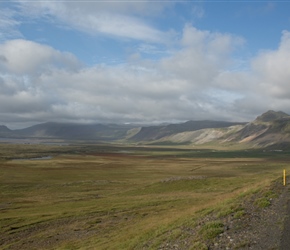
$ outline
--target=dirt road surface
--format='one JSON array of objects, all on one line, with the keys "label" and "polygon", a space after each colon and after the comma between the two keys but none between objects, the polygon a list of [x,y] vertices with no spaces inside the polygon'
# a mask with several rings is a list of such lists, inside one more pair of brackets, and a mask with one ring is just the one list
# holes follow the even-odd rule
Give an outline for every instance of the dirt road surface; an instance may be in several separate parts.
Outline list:
[{"label": "dirt road surface", "polygon": [[287,216],[284,223],[284,227],[282,236],[280,250],[289,250],[290,248],[290,201],[289,199],[287,206]]}]

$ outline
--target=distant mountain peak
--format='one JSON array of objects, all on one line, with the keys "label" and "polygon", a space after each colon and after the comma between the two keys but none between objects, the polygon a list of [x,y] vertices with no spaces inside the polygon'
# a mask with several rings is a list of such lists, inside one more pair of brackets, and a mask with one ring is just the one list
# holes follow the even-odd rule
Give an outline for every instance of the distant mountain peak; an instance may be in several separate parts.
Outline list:
[{"label": "distant mountain peak", "polygon": [[290,117],[289,115],[284,112],[280,111],[276,111],[270,110],[257,117],[255,121],[262,122],[269,122],[279,119],[287,117]]},{"label": "distant mountain peak", "polygon": [[5,131],[6,132],[11,131],[8,127],[4,125],[0,125],[0,131]]}]

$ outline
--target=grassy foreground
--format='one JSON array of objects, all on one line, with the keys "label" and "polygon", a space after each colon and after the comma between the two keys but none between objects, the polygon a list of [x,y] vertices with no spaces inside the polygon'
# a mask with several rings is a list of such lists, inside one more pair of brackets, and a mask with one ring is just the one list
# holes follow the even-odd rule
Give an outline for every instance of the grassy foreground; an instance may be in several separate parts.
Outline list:
[{"label": "grassy foreground", "polygon": [[[175,239],[183,237],[181,228],[186,227],[194,230],[197,220],[205,209],[216,209],[226,205],[226,201],[265,186],[282,175],[282,169],[287,168],[289,160],[286,152],[279,158],[279,152],[270,154],[254,153],[220,152],[184,150],[169,148],[136,148],[97,146],[92,145],[78,146],[2,145],[0,147],[0,249],[156,249]],[[193,249],[198,249],[201,239],[193,237],[189,239]],[[31,157],[48,156],[54,156],[50,159],[18,159]]]}]

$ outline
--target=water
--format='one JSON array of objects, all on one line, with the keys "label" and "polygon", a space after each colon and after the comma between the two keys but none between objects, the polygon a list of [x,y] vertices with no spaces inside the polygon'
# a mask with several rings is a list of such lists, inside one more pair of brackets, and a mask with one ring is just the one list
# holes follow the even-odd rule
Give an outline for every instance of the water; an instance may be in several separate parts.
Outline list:
[{"label": "water", "polygon": [[12,161],[16,161],[31,160],[49,160],[53,158],[52,156],[42,156],[44,157],[40,157],[28,158],[22,158],[12,159]]}]

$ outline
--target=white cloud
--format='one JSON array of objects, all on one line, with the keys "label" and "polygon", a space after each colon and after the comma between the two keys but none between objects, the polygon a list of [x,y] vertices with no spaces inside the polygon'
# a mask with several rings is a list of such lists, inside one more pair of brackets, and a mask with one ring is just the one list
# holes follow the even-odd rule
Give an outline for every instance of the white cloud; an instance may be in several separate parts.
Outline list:
[{"label": "white cloud", "polygon": [[81,65],[78,61],[75,56],[70,53],[64,52],[60,52],[56,50],[49,46],[40,44],[34,42],[21,39],[16,40],[12,40],[8,41],[3,44],[0,44],[0,72],[8,72],[16,74],[34,74],[39,71],[48,70],[54,67],[59,68],[76,69]]},{"label": "white cloud", "polygon": [[151,27],[140,20],[138,18],[121,15],[109,13],[100,13],[97,15],[91,15],[86,18],[86,20],[77,20],[77,17],[71,17],[69,21],[75,25],[75,27],[81,30],[85,30],[91,34],[95,34],[96,32],[100,32],[104,34],[125,38],[133,39],[142,40],[149,42],[164,43],[168,40],[168,35]]},{"label": "white cloud", "polygon": [[197,17],[198,18],[203,18],[205,14],[205,10],[201,7],[203,6],[198,5],[194,5],[196,6],[193,6],[192,11],[193,15]]},{"label": "white cloud", "polygon": [[[231,79],[233,83],[235,83],[237,88],[235,91],[242,94],[242,97],[238,98],[234,101],[233,109],[245,113],[256,115],[270,109],[275,110],[280,110],[290,114],[290,87],[289,83],[290,75],[289,69],[290,61],[290,32],[286,31],[282,31],[281,41],[279,47],[275,50],[262,51],[255,57],[251,61],[251,67],[248,71],[231,73],[224,74],[222,78],[218,79],[222,85],[226,82],[230,82]],[[229,86],[226,87],[230,90]]]},{"label": "white cloud", "polygon": [[81,66],[76,57],[71,54],[56,50],[49,46],[21,39],[8,41],[0,45],[0,114],[3,122],[16,121],[29,120],[37,122],[49,121],[79,121],[104,122],[146,122],[187,120],[192,119],[241,120],[250,119],[267,109],[276,109],[290,111],[290,88],[287,82],[290,76],[287,66],[290,65],[290,32],[284,31],[281,40],[281,44],[277,50],[261,52],[257,57],[252,59],[251,69],[247,71],[230,71],[231,65],[231,51],[242,44],[242,39],[230,35],[199,30],[186,24],[180,39],[180,49],[176,50],[159,60],[151,61],[142,59],[140,55],[133,63],[114,66],[105,65]]},{"label": "white cloud", "polygon": [[126,39],[133,39],[155,43],[167,43],[171,35],[171,32],[164,32],[156,29],[148,23],[144,17],[145,13],[149,13],[146,15],[155,15],[163,10],[167,6],[173,5],[170,3],[153,3],[149,1],[136,2],[132,1],[96,2],[92,1],[86,2],[51,2],[47,1],[37,2],[32,2],[20,2],[22,7],[22,13],[28,17],[41,18],[45,17],[52,22],[55,22],[55,18],[63,24],[75,29],[97,36],[100,34]]},{"label": "white cloud", "polygon": [[200,88],[210,87],[214,83],[214,79],[218,77],[221,71],[225,70],[227,65],[231,64],[230,55],[234,48],[240,46],[243,40],[241,38],[233,36],[227,34],[213,33],[206,31],[199,30],[190,25],[186,25],[183,31],[183,35],[181,41],[182,48],[171,57],[162,60],[162,64],[165,70],[171,74],[175,74],[182,78],[187,79],[190,84]]},{"label": "white cloud", "polygon": [[289,83],[290,75],[289,67],[290,63],[290,32],[287,31],[283,31],[279,48],[277,50],[269,51],[263,51],[253,60],[252,65],[256,78],[259,83],[257,91],[260,91],[272,97],[290,99],[290,87]]},{"label": "white cloud", "polygon": [[17,29],[18,25],[19,27],[20,22],[15,19],[14,17],[16,14],[16,12],[10,9],[4,8],[2,9],[0,9],[0,42],[9,39],[17,37],[22,37],[22,35]]},{"label": "white cloud", "polygon": [[228,35],[212,34],[207,31],[200,31],[190,26],[186,26],[180,41],[182,48],[170,56],[159,61],[145,61],[140,58],[137,64],[127,64],[116,66],[106,66],[98,65],[80,68],[77,60],[73,55],[58,51],[48,46],[24,40],[13,40],[0,45],[2,80],[0,85],[2,96],[2,102],[6,103],[1,110],[3,115],[9,113],[13,116],[26,114],[26,120],[29,116],[35,120],[76,120],[83,119],[98,122],[102,121],[131,122],[183,120],[205,118],[209,116],[218,117],[224,108],[224,102],[214,97],[210,92],[215,84],[214,80],[220,73],[226,63],[229,52],[235,44],[235,39]]}]

